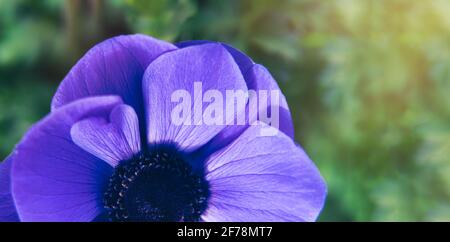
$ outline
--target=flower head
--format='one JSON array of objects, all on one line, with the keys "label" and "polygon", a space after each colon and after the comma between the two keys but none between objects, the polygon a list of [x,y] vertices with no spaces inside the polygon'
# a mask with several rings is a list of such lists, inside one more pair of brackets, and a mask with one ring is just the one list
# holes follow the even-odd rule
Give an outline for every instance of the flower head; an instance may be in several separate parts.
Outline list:
[{"label": "flower head", "polygon": [[[51,113],[31,128],[10,156],[0,165],[0,221],[306,221],[314,221],[322,208],[326,194],[326,186],[318,170],[303,150],[293,140],[293,124],[284,95],[276,96],[277,105],[269,102],[279,88],[269,72],[241,52],[225,44],[203,41],[184,42],[175,45],[143,35],[117,36],[95,46],[76,64],[62,82],[53,99]],[[231,106],[221,102],[212,109],[196,96],[195,83],[200,83],[202,92],[209,92],[210,101],[226,95],[230,90],[244,93],[243,105],[231,101],[232,112],[218,112],[222,108]],[[182,110],[182,118],[193,122],[173,123],[173,112],[181,105],[171,98],[179,89],[194,96]],[[216,121],[225,119],[224,123],[201,123],[202,114],[212,110]],[[255,97],[248,94],[252,91],[269,91],[255,107],[251,105]],[[279,118],[275,127],[272,122],[258,118],[263,113],[276,113]],[[243,123],[238,124],[239,115],[243,115]],[[264,131],[274,131],[265,136]]]}]

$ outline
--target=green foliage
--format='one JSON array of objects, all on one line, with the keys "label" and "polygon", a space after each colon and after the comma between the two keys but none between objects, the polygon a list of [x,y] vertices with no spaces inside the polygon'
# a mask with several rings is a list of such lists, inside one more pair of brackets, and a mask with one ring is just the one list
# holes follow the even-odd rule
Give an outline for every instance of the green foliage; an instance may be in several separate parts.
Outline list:
[{"label": "green foliage", "polygon": [[126,9],[128,22],[131,23],[133,29],[137,32],[144,33],[153,36],[157,36],[161,39],[172,41],[177,37],[182,27],[183,22],[185,21],[195,13],[195,6],[191,1],[187,0],[170,1],[164,0],[156,0],[152,1],[142,0],[128,0],[124,1],[115,1],[115,5],[118,7],[123,7]]},{"label": "green foliage", "polygon": [[16,82],[11,84],[1,83],[0,96],[0,154],[2,158],[7,156],[11,152],[15,145],[21,138],[24,133],[30,128],[33,123],[37,121],[49,112],[49,101],[52,96],[55,89],[54,85],[39,83],[36,86],[36,81],[29,77],[21,77],[23,78],[18,78]]},{"label": "green foliage", "polygon": [[41,55],[48,55],[49,53],[45,53],[49,46],[57,45],[61,42],[58,30],[59,22],[57,11],[61,2],[50,0],[38,1],[22,0],[16,1],[0,0],[0,67],[15,65],[31,65],[36,63]]},{"label": "green foliage", "polygon": [[[117,13],[113,22],[111,18],[104,20],[114,28],[101,26],[95,31],[81,30],[81,36],[88,36],[102,30],[105,37],[124,30],[128,32],[140,32],[171,41],[195,39],[209,39],[230,43],[243,50],[270,70],[286,94],[294,119],[297,132],[296,138],[319,167],[328,184],[329,196],[320,220],[376,221],[381,220],[450,220],[450,46],[450,3],[445,0],[413,1],[407,0],[296,0],[278,1],[274,0],[218,1],[171,0],[165,1],[115,0],[105,2],[104,11]],[[67,47],[71,30],[66,24],[67,6],[61,1],[14,1],[0,0],[0,155],[4,158],[28,127],[47,112],[52,92],[69,67],[57,63],[73,63]],[[126,28],[118,27],[121,21],[116,18],[123,18]],[[80,46],[83,52],[89,46]]]}]

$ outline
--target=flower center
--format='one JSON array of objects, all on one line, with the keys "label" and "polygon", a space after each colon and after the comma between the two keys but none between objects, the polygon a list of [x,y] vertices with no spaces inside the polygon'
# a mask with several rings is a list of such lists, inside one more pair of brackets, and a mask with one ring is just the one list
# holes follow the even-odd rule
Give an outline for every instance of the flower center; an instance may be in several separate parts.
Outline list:
[{"label": "flower center", "polygon": [[192,171],[191,167],[180,153],[175,148],[167,147],[159,147],[149,151],[144,154],[140,154],[127,161],[122,162],[116,167],[114,172],[110,179],[108,187],[104,195],[104,205],[108,212],[110,221],[198,221],[202,213],[206,208],[209,195],[208,182],[201,176],[199,176]]}]

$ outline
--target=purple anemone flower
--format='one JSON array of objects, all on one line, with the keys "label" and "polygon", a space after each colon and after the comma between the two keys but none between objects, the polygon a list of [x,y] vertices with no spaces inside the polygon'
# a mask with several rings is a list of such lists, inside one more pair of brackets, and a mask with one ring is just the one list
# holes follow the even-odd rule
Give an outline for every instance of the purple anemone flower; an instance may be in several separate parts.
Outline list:
[{"label": "purple anemone flower", "polygon": [[[182,42],[175,45],[143,35],[113,37],[93,47],[72,69],[62,82],[53,98],[50,113],[30,129],[12,153],[0,166],[0,221],[300,221],[315,221],[323,206],[326,195],[326,185],[317,168],[302,149],[293,140],[294,131],[290,112],[283,94],[279,96],[279,124],[276,128],[268,122],[260,121],[257,115],[251,115],[250,96],[242,106],[236,105],[231,115],[242,114],[246,117],[244,124],[229,123],[215,124],[200,123],[176,125],[171,119],[171,114],[176,105],[170,96],[179,89],[194,94],[194,82],[201,83],[203,91],[213,90],[223,95],[230,90],[239,90],[247,94],[250,90],[279,90],[277,83],[263,66],[256,64],[243,53],[225,44],[207,41]],[[192,118],[209,107],[194,105],[184,118]],[[257,105],[257,114],[271,110],[271,103]],[[263,135],[263,130],[276,131],[271,135]],[[218,116],[230,116],[224,113]]]}]

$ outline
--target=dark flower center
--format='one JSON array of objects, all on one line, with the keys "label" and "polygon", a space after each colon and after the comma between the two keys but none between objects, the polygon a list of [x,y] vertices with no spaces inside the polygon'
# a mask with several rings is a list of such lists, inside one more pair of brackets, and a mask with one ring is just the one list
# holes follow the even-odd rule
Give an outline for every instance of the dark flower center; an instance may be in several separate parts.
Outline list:
[{"label": "dark flower center", "polygon": [[111,221],[198,221],[202,213],[206,208],[209,195],[209,190],[207,181],[201,176],[195,174],[185,159],[175,148],[169,147],[159,147],[150,150],[144,154],[140,154],[129,160],[122,162],[116,167],[114,172],[110,179],[108,187],[104,195],[104,205],[108,212],[108,216]]}]

